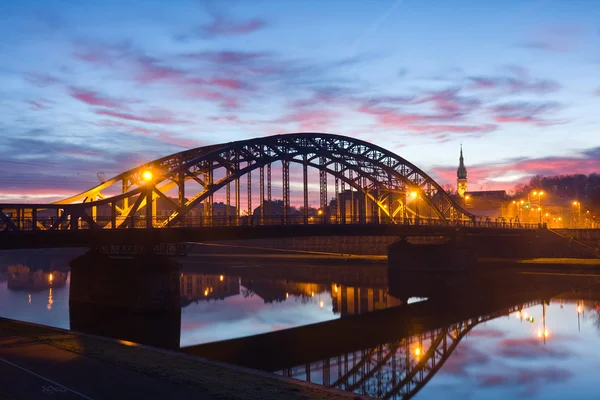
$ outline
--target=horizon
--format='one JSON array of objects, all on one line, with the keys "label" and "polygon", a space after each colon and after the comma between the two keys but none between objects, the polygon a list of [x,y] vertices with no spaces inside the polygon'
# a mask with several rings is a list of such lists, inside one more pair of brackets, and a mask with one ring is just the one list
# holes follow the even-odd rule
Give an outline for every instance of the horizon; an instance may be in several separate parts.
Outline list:
[{"label": "horizon", "polygon": [[590,7],[588,1],[509,1],[497,4],[458,0],[449,7],[443,0],[346,2],[207,1],[86,2],[74,3],[58,0],[39,3],[28,0],[3,6],[0,50],[5,56],[0,64],[0,141],[1,202],[52,202],[89,189],[98,184],[97,173],[103,172],[109,178],[146,162],[191,148],[290,132],[326,132],[362,139],[392,151],[424,171],[443,187],[455,186],[461,142],[471,190],[512,190],[537,175],[547,176],[600,173],[600,144],[597,133],[600,117],[594,110],[600,105],[600,79],[595,78],[599,67],[600,7]]}]

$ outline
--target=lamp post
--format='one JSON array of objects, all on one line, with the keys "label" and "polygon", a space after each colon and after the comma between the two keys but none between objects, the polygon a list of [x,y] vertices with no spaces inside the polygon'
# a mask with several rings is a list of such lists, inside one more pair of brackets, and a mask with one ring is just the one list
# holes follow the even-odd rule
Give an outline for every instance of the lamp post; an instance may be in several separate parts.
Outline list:
[{"label": "lamp post", "polygon": [[533,194],[533,196],[538,198],[538,206],[539,216],[539,220],[540,226],[542,223],[542,197],[544,194],[544,192],[542,191],[534,191]]},{"label": "lamp post", "polygon": [[573,201],[572,206],[573,204],[573,218],[574,228],[578,228],[579,227],[580,211],[580,207],[581,203],[577,201]]},{"label": "lamp post", "polygon": [[418,194],[416,191],[412,191],[410,194],[411,198],[415,199],[416,200],[415,207],[415,221],[418,226],[419,222],[419,201]]}]

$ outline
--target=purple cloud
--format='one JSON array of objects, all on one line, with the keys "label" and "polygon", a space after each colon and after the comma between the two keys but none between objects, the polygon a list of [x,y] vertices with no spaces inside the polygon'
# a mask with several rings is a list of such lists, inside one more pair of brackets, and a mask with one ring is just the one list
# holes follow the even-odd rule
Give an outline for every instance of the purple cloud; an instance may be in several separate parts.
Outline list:
[{"label": "purple cloud", "polygon": [[531,39],[524,41],[519,47],[558,53],[566,53],[574,51],[581,41],[584,33],[580,26],[572,24],[563,24],[550,25],[539,28],[531,33]]},{"label": "purple cloud", "polygon": [[526,338],[524,339],[509,339],[501,340],[498,344],[496,351],[498,355],[509,358],[526,359],[530,359],[534,358],[538,359],[544,357],[559,359],[564,359],[570,357],[572,354],[557,345],[549,346],[545,346],[544,343],[536,338]]},{"label": "purple cloud", "polygon": [[541,94],[551,93],[560,89],[561,85],[555,81],[549,80],[531,78],[528,73],[524,68],[517,66],[510,66],[505,68],[507,75],[503,76],[473,76],[466,78],[471,82],[466,88],[476,90],[494,90],[510,94],[528,93]]},{"label": "purple cloud", "polygon": [[132,114],[128,113],[119,112],[111,110],[95,110],[95,113],[99,115],[103,115],[119,119],[149,123],[154,124],[179,125],[184,124],[188,124],[189,121],[177,119],[171,113],[166,111],[156,112],[155,111],[147,113],[147,115]]},{"label": "purple cloud", "polygon": [[501,123],[518,123],[531,124],[537,126],[546,126],[564,122],[556,120],[546,120],[542,118],[549,113],[553,114],[561,109],[561,105],[555,102],[538,103],[516,102],[506,103],[490,107],[494,120]]},{"label": "purple cloud", "polygon": [[74,87],[69,88],[69,94],[73,97],[87,104],[97,106],[102,106],[110,108],[120,108],[121,106],[117,101],[101,96],[96,92],[89,90],[82,89]]},{"label": "purple cloud", "polygon": [[24,76],[25,80],[34,85],[40,87],[46,87],[55,84],[62,82],[59,79],[47,74],[43,73],[29,73]]},{"label": "purple cloud", "polygon": [[250,34],[265,27],[266,23],[263,19],[255,18],[244,20],[236,20],[231,17],[218,14],[214,14],[212,22],[199,27],[199,33],[206,38],[210,38],[228,36],[237,36]]}]

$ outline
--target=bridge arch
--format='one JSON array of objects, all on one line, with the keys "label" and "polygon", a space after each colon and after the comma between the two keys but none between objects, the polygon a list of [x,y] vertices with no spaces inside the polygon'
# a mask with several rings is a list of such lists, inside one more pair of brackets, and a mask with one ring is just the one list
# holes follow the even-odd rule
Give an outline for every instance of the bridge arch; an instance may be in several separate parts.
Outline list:
[{"label": "bridge arch", "polygon": [[[320,207],[327,221],[332,217],[328,204],[327,175],[334,177],[337,202],[336,212],[340,218],[339,183],[344,191],[345,184],[374,205],[380,222],[403,222],[407,216],[418,217],[423,214],[419,209],[420,202],[432,212],[432,217],[443,222],[472,219],[472,215],[459,206],[430,176],[405,159],[381,147],[355,138],[325,133],[292,133],[232,142],[193,149],[170,155],[125,172],[87,191],[55,203],[59,205],[82,203],[94,214],[89,220],[95,220],[96,207],[108,206],[112,211],[112,221],[103,227],[127,226],[140,213],[154,217],[153,226],[175,226],[199,204],[204,201],[204,217],[212,218],[213,196],[220,190],[227,189],[227,213],[230,208],[231,186],[235,185],[235,217],[241,215],[240,192],[240,178],[248,177],[248,215],[252,212],[250,179],[254,171],[260,171],[260,210],[262,218],[266,204],[271,204],[271,165],[281,163],[283,210],[285,218],[290,206],[289,167],[292,162],[303,166],[304,223],[307,217],[307,168],[316,168],[320,173]],[[156,201],[160,198],[170,205],[173,211],[161,220],[156,220]],[[268,200],[265,204],[265,168],[267,172]],[[145,171],[152,171],[152,178],[145,181]],[[177,190],[176,202],[167,193]],[[107,191],[120,192],[109,197],[104,195]],[[410,193],[414,198],[416,206],[411,206]],[[196,186],[190,194],[190,181]]]}]

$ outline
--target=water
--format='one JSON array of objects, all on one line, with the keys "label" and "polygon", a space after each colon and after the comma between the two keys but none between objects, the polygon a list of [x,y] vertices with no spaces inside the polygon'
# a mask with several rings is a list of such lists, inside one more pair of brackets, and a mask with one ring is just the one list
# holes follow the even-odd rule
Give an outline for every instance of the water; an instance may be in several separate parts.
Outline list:
[{"label": "water", "polygon": [[[596,398],[595,376],[600,364],[600,279],[596,274],[564,276],[548,270],[539,275],[525,274],[521,271],[472,277],[417,275],[403,276],[401,280],[388,282],[386,266],[330,265],[295,264],[287,260],[258,266],[220,263],[203,263],[191,258],[183,262],[183,272],[180,276],[181,314],[179,344],[184,347],[243,337],[248,350],[272,357],[263,365],[251,354],[245,364],[287,376],[378,398],[388,399],[501,399],[522,397],[535,399]],[[7,266],[35,264],[30,258],[17,263],[12,259],[0,262],[0,316],[68,329],[70,325],[69,292],[72,282],[64,260],[43,268],[35,274],[20,270],[22,278],[14,277],[15,269]],[[274,332],[267,352],[252,335]]]}]

